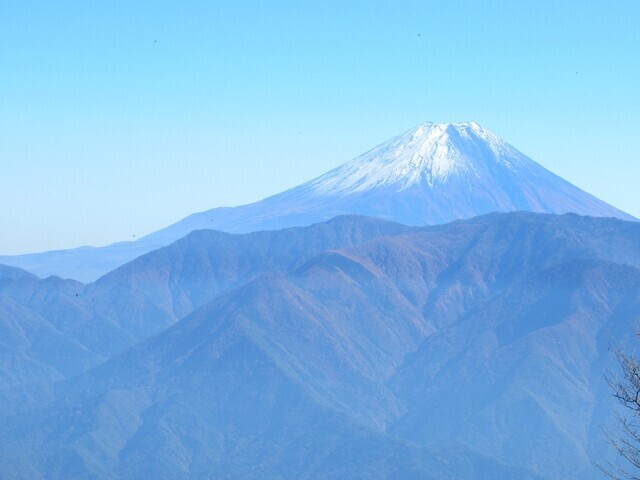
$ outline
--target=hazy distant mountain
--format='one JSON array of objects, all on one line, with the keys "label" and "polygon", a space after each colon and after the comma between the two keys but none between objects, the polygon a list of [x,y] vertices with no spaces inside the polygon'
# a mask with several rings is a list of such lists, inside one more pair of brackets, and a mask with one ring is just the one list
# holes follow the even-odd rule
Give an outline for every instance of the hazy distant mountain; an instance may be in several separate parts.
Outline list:
[{"label": "hazy distant mountain", "polygon": [[[166,330],[79,377],[58,383],[54,401],[30,414],[3,418],[0,424],[0,465],[15,478],[255,478],[470,478],[601,479],[592,463],[606,456],[599,425],[610,421],[612,400],[603,379],[603,369],[613,365],[608,350],[611,342],[632,338],[640,320],[640,224],[611,219],[514,213],[491,215],[414,232],[386,235],[347,248],[327,250],[301,264],[260,276],[208,302]],[[135,268],[121,278],[136,279]],[[361,222],[360,218],[345,218],[341,222]],[[175,271],[190,275],[182,266]]]},{"label": "hazy distant mountain", "polygon": [[357,158],[309,182],[258,202],[233,208],[218,208],[190,216],[177,223],[134,242],[125,242],[101,248],[85,247],[77,249],[26,255],[0,257],[0,263],[18,266],[42,276],[54,274],[83,281],[90,281],[142,254],[168,244],[197,229],[213,229],[231,232],[245,232],[313,224],[345,213],[375,216],[410,225],[438,224],[497,211],[527,211],[560,214],[570,212],[592,216],[614,217],[631,220],[630,216],[601,201],[558,177],[475,123],[436,124],[426,123],[390,140]]},{"label": "hazy distant mountain", "polygon": [[85,329],[90,323],[91,314],[78,302],[78,295],[84,286],[78,282],[52,277],[42,280],[27,272],[19,269],[0,265],[0,407],[15,411],[38,401],[53,382],[80,373],[106,359],[95,352],[84,343],[90,336],[98,334],[100,330],[99,325],[90,325],[91,335]]}]

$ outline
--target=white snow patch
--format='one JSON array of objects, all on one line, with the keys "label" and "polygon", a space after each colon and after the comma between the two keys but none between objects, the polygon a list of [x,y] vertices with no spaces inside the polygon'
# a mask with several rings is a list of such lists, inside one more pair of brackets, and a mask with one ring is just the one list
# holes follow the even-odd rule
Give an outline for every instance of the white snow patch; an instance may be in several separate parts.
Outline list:
[{"label": "white snow patch", "polygon": [[445,183],[454,177],[481,176],[491,164],[497,164],[513,171],[531,162],[528,158],[473,121],[468,123],[425,123],[376,147],[370,151],[308,183],[301,187],[321,195],[333,195],[359,192],[382,186],[391,186],[398,190],[404,190],[417,183],[423,183],[430,188]]}]

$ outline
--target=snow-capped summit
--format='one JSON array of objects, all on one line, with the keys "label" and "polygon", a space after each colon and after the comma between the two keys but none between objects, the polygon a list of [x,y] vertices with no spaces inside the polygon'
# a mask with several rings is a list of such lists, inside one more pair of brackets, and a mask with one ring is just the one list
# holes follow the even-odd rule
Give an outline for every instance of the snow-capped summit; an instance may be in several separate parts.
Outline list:
[{"label": "snow-capped summit", "polygon": [[165,229],[150,235],[142,240],[166,244],[196,229],[218,229],[231,232],[243,232],[310,224],[344,214],[359,214],[379,217],[411,225],[438,224],[497,211],[527,211],[560,214],[570,212],[586,215],[614,217],[630,220],[634,218],[583,191],[547,170],[475,122],[463,123],[424,123],[379,145],[368,152],[308,182],[255,203],[232,208],[219,208],[192,215]]},{"label": "snow-capped summit", "polygon": [[475,122],[463,123],[425,123],[389,140],[366,153],[306,183],[258,202],[233,208],[218,208],[191,215],[173,225],[133,242],[115,244],[107,247],[71,250],[0,258],[0,263],[17,266],[43,276],[54,274],[86,281],[92,280],[139,255],[168,244],[197,229],[216,229],[231,232],[241,232],[307,225],[344,214],[358,214],[380,217],[411,225],[435,224],[472,217],[491,212],[524,211],[560,214],[570,212],[586,215],[634,220],[632,217],[585,192],[547,170]]},{"label": "snow-capped summit", "polygon": [[453,178],[468,175],[482,176],[491,165],[497,164],[513,170],[524,169],[529,161],[514,148],[474,122],[468,123],[424,123],[392,139],[347,163],[308,183],[308,187],[320,194],[354,193],[385,185],[395,185],[399,190],[403,190],[415,184],[423,184],[427,188],[445,184]]}]

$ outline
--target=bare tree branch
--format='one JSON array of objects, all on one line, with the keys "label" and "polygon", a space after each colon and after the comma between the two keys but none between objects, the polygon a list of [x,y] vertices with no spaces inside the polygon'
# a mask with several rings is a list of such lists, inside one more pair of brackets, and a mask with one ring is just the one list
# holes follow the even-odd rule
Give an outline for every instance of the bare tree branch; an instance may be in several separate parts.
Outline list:
[{"label": "bare tree branch", "polygon": [[605,434],[609,443],[628,464],[627,469],[610,463],[605,466],[599,464],[598,467],[605,475],[614,480],[640,480],[640,362],[635,356],[625,353],[618,347],[613,348],[620,367],[621,375],[616,376],[609,374],[604,376],[613,393],[613,397],[626,409],[626,415],[616,412],[617,426],[615,430],[605,429]]}]

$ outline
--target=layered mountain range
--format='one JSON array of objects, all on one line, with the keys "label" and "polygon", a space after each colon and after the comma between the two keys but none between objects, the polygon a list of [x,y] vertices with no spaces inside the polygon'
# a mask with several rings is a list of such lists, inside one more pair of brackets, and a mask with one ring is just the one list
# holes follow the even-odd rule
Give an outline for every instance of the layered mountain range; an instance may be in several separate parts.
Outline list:
[{"label": "layered mountain range", "polygon": [[253,204],[199,213],[132,243],[0,258],[0,284],[0,477],[15,479],[341,479],[595,480],[603,477],[597,465],[619,462],[601,429],[616,425],[616,407],[604,374],[616,375],[618,364],[611,347],[633,350],[640,325],[640,223],[549,172],[475,123],[421,125],[310,182]]},{"label": "layered mountain range", "polygon": [[147,252],[169,244],[197,229],[213,229],[236,233],[306,225],[327,220],[338,215],[355,214],[373,216],[410,225],[439,224],[493,212],[524,211],[561,214],[570,212],[584,215],[610,217],[632,220],[630,216],[583,191],[547,170],[476,123],[426,123],[393,138],[355,159],[311,181],[258,202],[233,208],[218,208],[191,215],[173,225],[133,242],[124,242],[100,248],[91,247],[16,256],[0,256],[0,263],[21,267],[42,277],[53,275],[85,281],[90,281]]},{"label": "layered mountain range", "polygon": [[640,318],[640,224],[613,219],[523,213],[495,214],[439,226],[409,227],[365,217],[342,217],[309,227],[245,234],[197,231],[172,244],[134,260],[89,285],[54,278],[42,280],[13,267],[0,270],[0,299],[3,334],[0,434],[0,469],[4,477],[20,479],[120,478],[125,479],[155,478],[528,479],[601,479],[595,464],[614,459],[600,428],[614,421],[614,405],[602,372],[617,368],[609,346],[631,344]]}]

